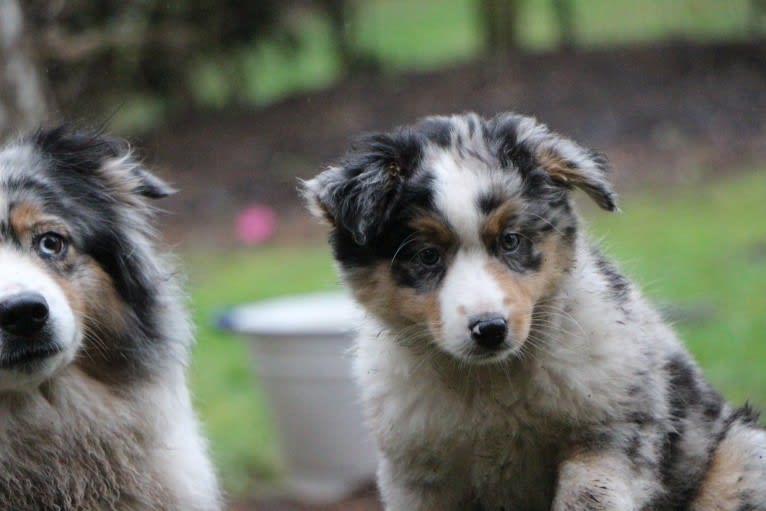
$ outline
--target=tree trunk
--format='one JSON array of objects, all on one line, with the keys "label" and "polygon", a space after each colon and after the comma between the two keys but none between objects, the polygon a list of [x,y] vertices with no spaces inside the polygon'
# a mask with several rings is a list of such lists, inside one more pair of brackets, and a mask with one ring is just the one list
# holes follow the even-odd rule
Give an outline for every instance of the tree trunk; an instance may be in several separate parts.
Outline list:
[{"label": "tree trunk", "polygon": [[31,49],[24,37],[24,26],[23,15],[18,0],[0,0],[0,138],[38,126],[45,118],[47,111],[45,98],[38,73],[32,57]]},{"label": "tree trunk", "polygon": [[517,48],[517,37],[516,24],[518,9],[518,0],[479,0],[479,11],[482,30],[485,40],[485,49],[492,54],[508,54]]},{"label": "tree trunk", "polygon": [[573,49],[575,45],[575,34],[574,7],[571,0],[552,0],[552,5],[559,34],[559,47],[563,49]]}]

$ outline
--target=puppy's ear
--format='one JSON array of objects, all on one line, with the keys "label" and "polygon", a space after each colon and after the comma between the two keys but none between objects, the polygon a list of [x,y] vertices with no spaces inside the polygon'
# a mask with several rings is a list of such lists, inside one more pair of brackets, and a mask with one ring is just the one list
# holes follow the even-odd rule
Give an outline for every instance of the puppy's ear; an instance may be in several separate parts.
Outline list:
[{"label": "puppy's ear", "polygon": [[51,159],[53,169],[58,175],[78,174],[87,179],[98,181],[118,197],[126,199],[132,195],[154,199],[166,197],[175,192],[173,188],[147,170],[134,155],[130,145],[127,141],[107,136],[99,132],[77,129],[66,124],[52,129],[41,130],[32,135],[31,140],[40,149],[41,153]]},{"label": "puppy's ear", "polygon": [[554,183],[567,187],[574,186],[582,190],[589,196],[602,208],[608,211],[617,211],[616,195],[608,179],[611,168],[606,157],[599,153],[585,149],[572,141],[554,134],[549,142],[540,146],[535,153],[535,157]]},{"label": "puppy's ear", "polygon": [[496,120],[498,129],[504,141],[503,155],[518,165],[523,172],[525,167],[539,167],[545,171],[553,184],[569,189],[573,187],[579,188],[589,195],[599,206],[608,211],[617,211],[616,195],[609,181],[609,176],[611,169],[607,159],[601,154],[583,147],[569,139],[550,131],[545,125],[538,123],[535,119],[514,114],[505,114]]},{"label": "puppy's ear", "polygon": [[329,223],[332,228],[348,231],[357,245],[364,245],[376,237],[390,216],[407,178],[412,175],[420,159],[420,146],[415,136],[408,132],[400,131],[391,135],[387,134],[372,135],[365,140],[360,148],[352,149],[338,165],[329,168],[311,180],[302,182],[301,190],[309,209],[313,214]]}]

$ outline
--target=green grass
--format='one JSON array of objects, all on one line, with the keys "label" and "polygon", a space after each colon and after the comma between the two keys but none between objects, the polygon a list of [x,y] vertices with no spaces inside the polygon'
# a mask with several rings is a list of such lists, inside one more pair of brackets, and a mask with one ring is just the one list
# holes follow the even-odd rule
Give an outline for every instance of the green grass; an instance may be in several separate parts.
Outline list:
[{"label": "green grass", "polygon": [[[716,312],[703,322],[678,325],[678,331],[702,365],[709,379],[737,404],[747,399],[766,409],[766,285],[766,169],[762,168],[732,180],[687,190],[669,190],[627,198],[622,204],[624,214],[589,213],[591,231],[597,239],[604,238],[603,246],[655,301],[680,305],[711,304]],[[274,247],[233,253],[198,255],[187,258],[192,272],[192,294],[200,338],[195,352],[192,381],[198,407],[210,435],[213,451],[228,489],[237,495],[252,488],[253,478],[263,480],[279,473],[275,433],[264,401],[251,374],[250,356],[244,340],[217,332],[210,326],[215,313],[228,306],[278,295],[333,288],[337,280],[325,246],[313,247]]]},{"label": "green grass", "polygon": [[198,337],[191,377],[195,401],[211,440],[214,458],[228,490],[235,494],[245,493],[255,480],[275,479],[280,469],[275,433],[264,397],[258,389],[252,373],[251,358],[245,339],[223,333],[214,327],[215,317],[228,307],[269,297],[332,288],[336,281],[330,258],[324,247],[303,247],[299,249],[273,248],[222,254],[192,254],[188,258],[193,309]]},{"label": "green grass", "polygon": [[[640,0],[574,0],[575,35],[578,47],[593,47],[632,44],[671,39],[683,39],[695,41],[708,41],[718,39],[741,39],[747,36],[748,0]],[[548,49],[554,47],[558,38],[549,2],[527,0],[520,14],[520,39],[523,45],[536,49]]]},{"label": "green grass", "polygon": [[640,197],[626,202],[623,215],[602,215],[595,219],[593,231],[605,238],[604,246],[656,301],[711,306],[717,312],[707,321],[678,325],[678,330],[704,368],[707,375],[733,402],[742,403],[747,399],[766,410],[766,372],[762,369],[766,363],[766,222],[766,168],[743,178],[682,192]]}]

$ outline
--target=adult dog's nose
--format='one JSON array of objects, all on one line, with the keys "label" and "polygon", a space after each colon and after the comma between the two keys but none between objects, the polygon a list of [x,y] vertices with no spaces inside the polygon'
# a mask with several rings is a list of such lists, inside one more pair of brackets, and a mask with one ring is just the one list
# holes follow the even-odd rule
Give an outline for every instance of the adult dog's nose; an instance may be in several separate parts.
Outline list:
[{"label": "adult dog's nose", "polygon": [[479,345],[485,348],[496,348],[504,342],[508,332],[508,327],[507,320],[502,317],[492,317],[488,318],[484,317],[473,321],[469,326],[472,339]]},{"label": "adult dog's nose", "polygon": [[24,292],[6,297],[0,300],[0,329],[8,333],[20,336],[29,336],[36,333],[41,330],[48,320],[49,314],[49,308],[46,300],[40,293],[34,292]]}]

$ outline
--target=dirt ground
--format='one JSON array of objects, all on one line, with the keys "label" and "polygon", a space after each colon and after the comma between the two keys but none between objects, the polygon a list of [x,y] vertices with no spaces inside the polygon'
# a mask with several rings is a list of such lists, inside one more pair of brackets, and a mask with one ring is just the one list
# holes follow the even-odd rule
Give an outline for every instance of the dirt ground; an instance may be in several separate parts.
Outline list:
[{"label": "dirt ground", "polygon": [[[487,115],[509,109],[535,115],[557,130],[607,154],[614,165],[617,188],[623,193],[635,188],[691,184],[706,179],[715,179],[766,160],[766,40],[757,42],[700,46],[679,43],[653,47],[538,54],[472,62],[436,72],[390,76],[356,76],[328,90],[293,97],[264,109],[193,116],[164,127],[140,142],[149,160],[182,191],[162,206],[172,213],[165,216],[165,230],[170,239],[182,247],[206,244],[224,248],[234,245],[233,218],[247,204],[258,203],[276,208],[281,222],[277,234],[278,241],[317,239],[323,234],[304,214],[295,191],[297,178],[308,178],[343,152],[355,135],[372,130],[387,129],[428,114],[473,110]],[[260,510],[265,511],[377,511],[379,507],[372,490],[337,505],[314,508],[285,501],[233,502],[232,511]]]},{"label": "dirt ground", "polygon": [[[638,186],[684,184],[722,175],[766,159],[766,41],[699,46],[679,43],[653,47],[546,53],[476,61],[436,72],[353,77],[330,89],[293,97],[263,109],[191,116],[164,127],[139,142],[151,163],[182,192],[164,203],[166,231],[173,241],[233,245],[233,218],[246,204],[259,203],[276,208],[281,219],[280,240],[317,236],[318,231],[305,217],[295,192],[297,179],[311,176],[342,153],[356,135],[409,122],[423,115],[473,110],[487,115],[510,109],[537,116],[553,128],[607,154],[614,165],[617,189],[624,192]],[[194,218],[194,239],[188,240],[190,218]]]}]

